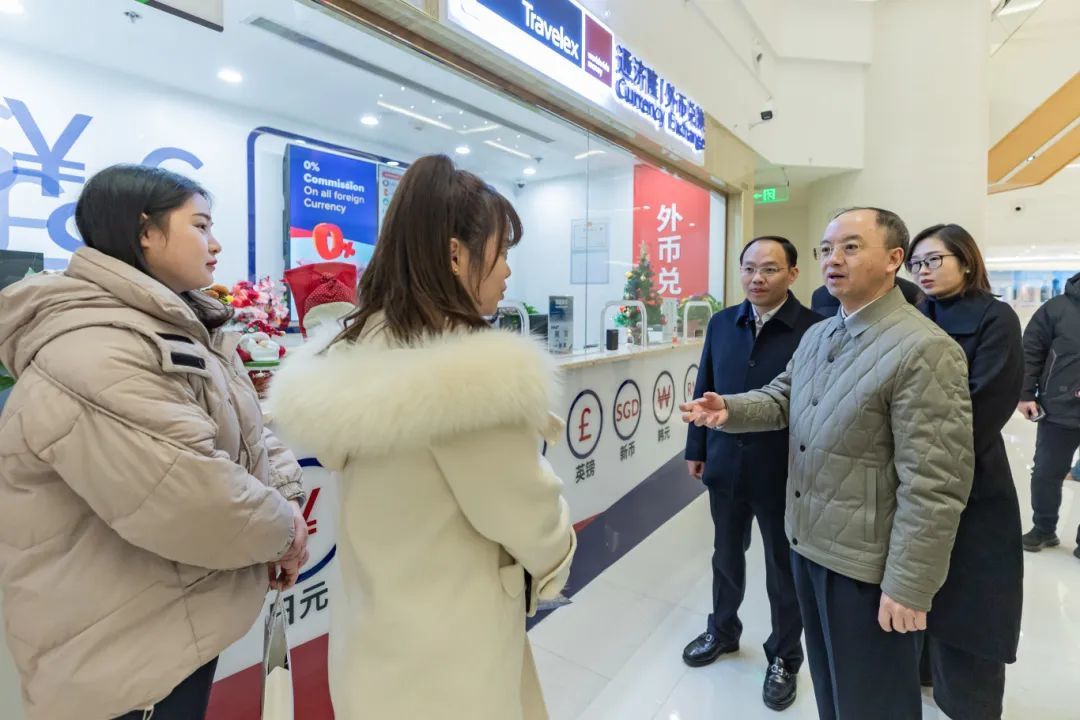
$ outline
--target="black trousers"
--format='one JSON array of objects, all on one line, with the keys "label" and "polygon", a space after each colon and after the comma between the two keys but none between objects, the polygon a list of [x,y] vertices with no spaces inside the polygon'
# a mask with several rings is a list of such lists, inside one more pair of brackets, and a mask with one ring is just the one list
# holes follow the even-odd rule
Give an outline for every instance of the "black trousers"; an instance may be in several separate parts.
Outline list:
[{"label": "black trousers", "polygon": [[765,550],[766,587],[771,609],[772,632],[764,644],[765,653],[770,663],[777,657],[782,658],[793,672],[797,672],[805,659],[801,642],[802,624],[789,557],[790,548],[784,530],[784,510],[782,502],[769,503],[723,495],[709,487],[710,508],[714,525],[713,582],[713,612],[709,618],[709,627],[722,643],[739,641],[743,627],[738,614],[746,589],[746,551],[749,547],[752,519],[757,518]]},{"label": "black trousers", "polygon": [[[152,720],[203,720],[206,715],[217,662],[215,658],[184,680],[164,699],[154,706]],[[122,716],[116,720],[143,720],[147,713],[143,710],[135,710]]]},{"label": "black trousers", "polygon": [[939,708],[952,720],[1000,720],[1003,713],[1003,699],[1005,688],[1005,663],[976,656],[965,651],[940,641],[930,633],[926,633],[923,654],[923,676],[928,675],[933,684],[934,698]]},{"label": "black trousers", "polygon": [[[1038,423],[1036,449],[1031,480],[1031,489],[1034,527],[1045,532],[1056,532],[1062,498],[1062,488],[1065,477],[1072,468],[1072,457],[1080,441],[1080,428],[1065,427],[1044,420]],[[1080,528],[1076,539],[1080,542]]]},{"label": "black trousers", "polygon": [[919,667],[923,633],[883,632],[877,621],[881,595],[881,587],[842,576],[792,552],[791,557],[797,591],[805,626],[807,651],[820,720],[918,720],[922,718]]}]

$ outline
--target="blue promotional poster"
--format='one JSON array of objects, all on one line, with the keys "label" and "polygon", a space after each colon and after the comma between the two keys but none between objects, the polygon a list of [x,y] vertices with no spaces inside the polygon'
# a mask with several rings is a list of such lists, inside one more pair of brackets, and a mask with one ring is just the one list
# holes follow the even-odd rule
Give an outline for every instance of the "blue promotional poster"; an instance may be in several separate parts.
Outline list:
[{"label": "blue promotional poster", "polygon": [[380,203],[377,165],[373,162],[299,145],[289,145],[286,152],[287,181],[288,235],[286,261],[289,268],[309,263],[341,261],[355,263],[361,272],[371,259],[378,234]]}]

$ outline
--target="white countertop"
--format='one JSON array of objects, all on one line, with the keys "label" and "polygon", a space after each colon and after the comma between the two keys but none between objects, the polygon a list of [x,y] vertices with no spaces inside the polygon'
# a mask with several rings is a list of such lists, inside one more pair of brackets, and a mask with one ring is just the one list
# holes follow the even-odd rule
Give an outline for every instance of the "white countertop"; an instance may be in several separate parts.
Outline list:
[{"label": "white countertop", "polygon": [[563,355],[554,355],[557,364],[564,369],[575,369],[589,367],[609,363],[633,360],[642,357],[684,349],[691,348],[699,350],[703,344],[703,339],[693,339],[677,344],[667,343],[651,345],[645,349],[635,345],[626,345],[621,350],[611,351],[601,348],[595,348]]}]

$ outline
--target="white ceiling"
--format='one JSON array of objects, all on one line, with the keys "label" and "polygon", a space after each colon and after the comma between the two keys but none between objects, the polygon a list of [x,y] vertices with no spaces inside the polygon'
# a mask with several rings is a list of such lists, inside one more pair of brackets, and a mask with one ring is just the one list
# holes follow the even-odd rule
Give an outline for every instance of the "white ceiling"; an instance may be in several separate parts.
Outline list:
[{"label": "white ceiling", "polygon": [[[28,46],[199,95],[209,103],[237,105],[250,112],[289,117],[306,126],[313,124],[350,138],[355,149],[364,150],[366,143],[397,150],[395,157],[408,161],[436,151],[451,154],[462,144],[472,149],[468,157],[456,156],[459,164],[494,182],[507,183],[526,179],[525,167],[536,168],[532,183],[562,176],[629,168],[635,161],[629,154],[588,136],[583,130],[462,77],[417,54],[342,22],[339,18],[292,0],[228,0],[224,33],[218,33],[127,0],[22,0],[27,12],[16,16],[0,15],[0,42]],[[250,24],[260,17],[333,51],[346,53],[349,60],[336,59]],[[443,129],[379,107],[379,100],[448,124],[452,129]],[[232,86],[216,78],[222,67],[234,68],[243,74],[243,82]],[[487,139],[528,154],[528,161],[483,144]],[[380,119],[378,127],[364,127],[358,120],[369,112]],[[581,160],[574,158],[590,149],[604,152]],[[124,14],[131,11],[142,17],[133,21]],[[468,132],[495,125],[489,132]],[[369,63],[369,69],[354,66]]]}]

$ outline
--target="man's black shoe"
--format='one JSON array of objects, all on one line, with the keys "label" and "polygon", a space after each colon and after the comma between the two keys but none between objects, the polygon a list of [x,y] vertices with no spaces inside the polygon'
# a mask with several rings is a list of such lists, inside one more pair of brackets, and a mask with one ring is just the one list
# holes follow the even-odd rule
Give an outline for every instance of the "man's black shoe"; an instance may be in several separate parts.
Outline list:
[{"label": "man's black shoe", "polygon": [[773,661],[768,670],[765,678],[763,690],[763,700],[765,705],[772,710],[779,711],[785,710],[795,702],[797,691],[797,675],[791,671],[783,659],[778,657]]},{"label": "man's black shoe", "polygon": [[1038,552],[1045,548],[1052,547],[1060,545],[1060,541],[1056,533],[1043,531],[1034,527],[1031,531],[1022,536],[1023,550],[1030,552]]},{"label": "man's black shoe", "polygon": [[683,659],[686,664],[692,667],[701,667],[712,663],[721,655],[737,652],[739,648],[738,642],[723,644],[710,630],[700,635],[687,645],[683,653]]}]

